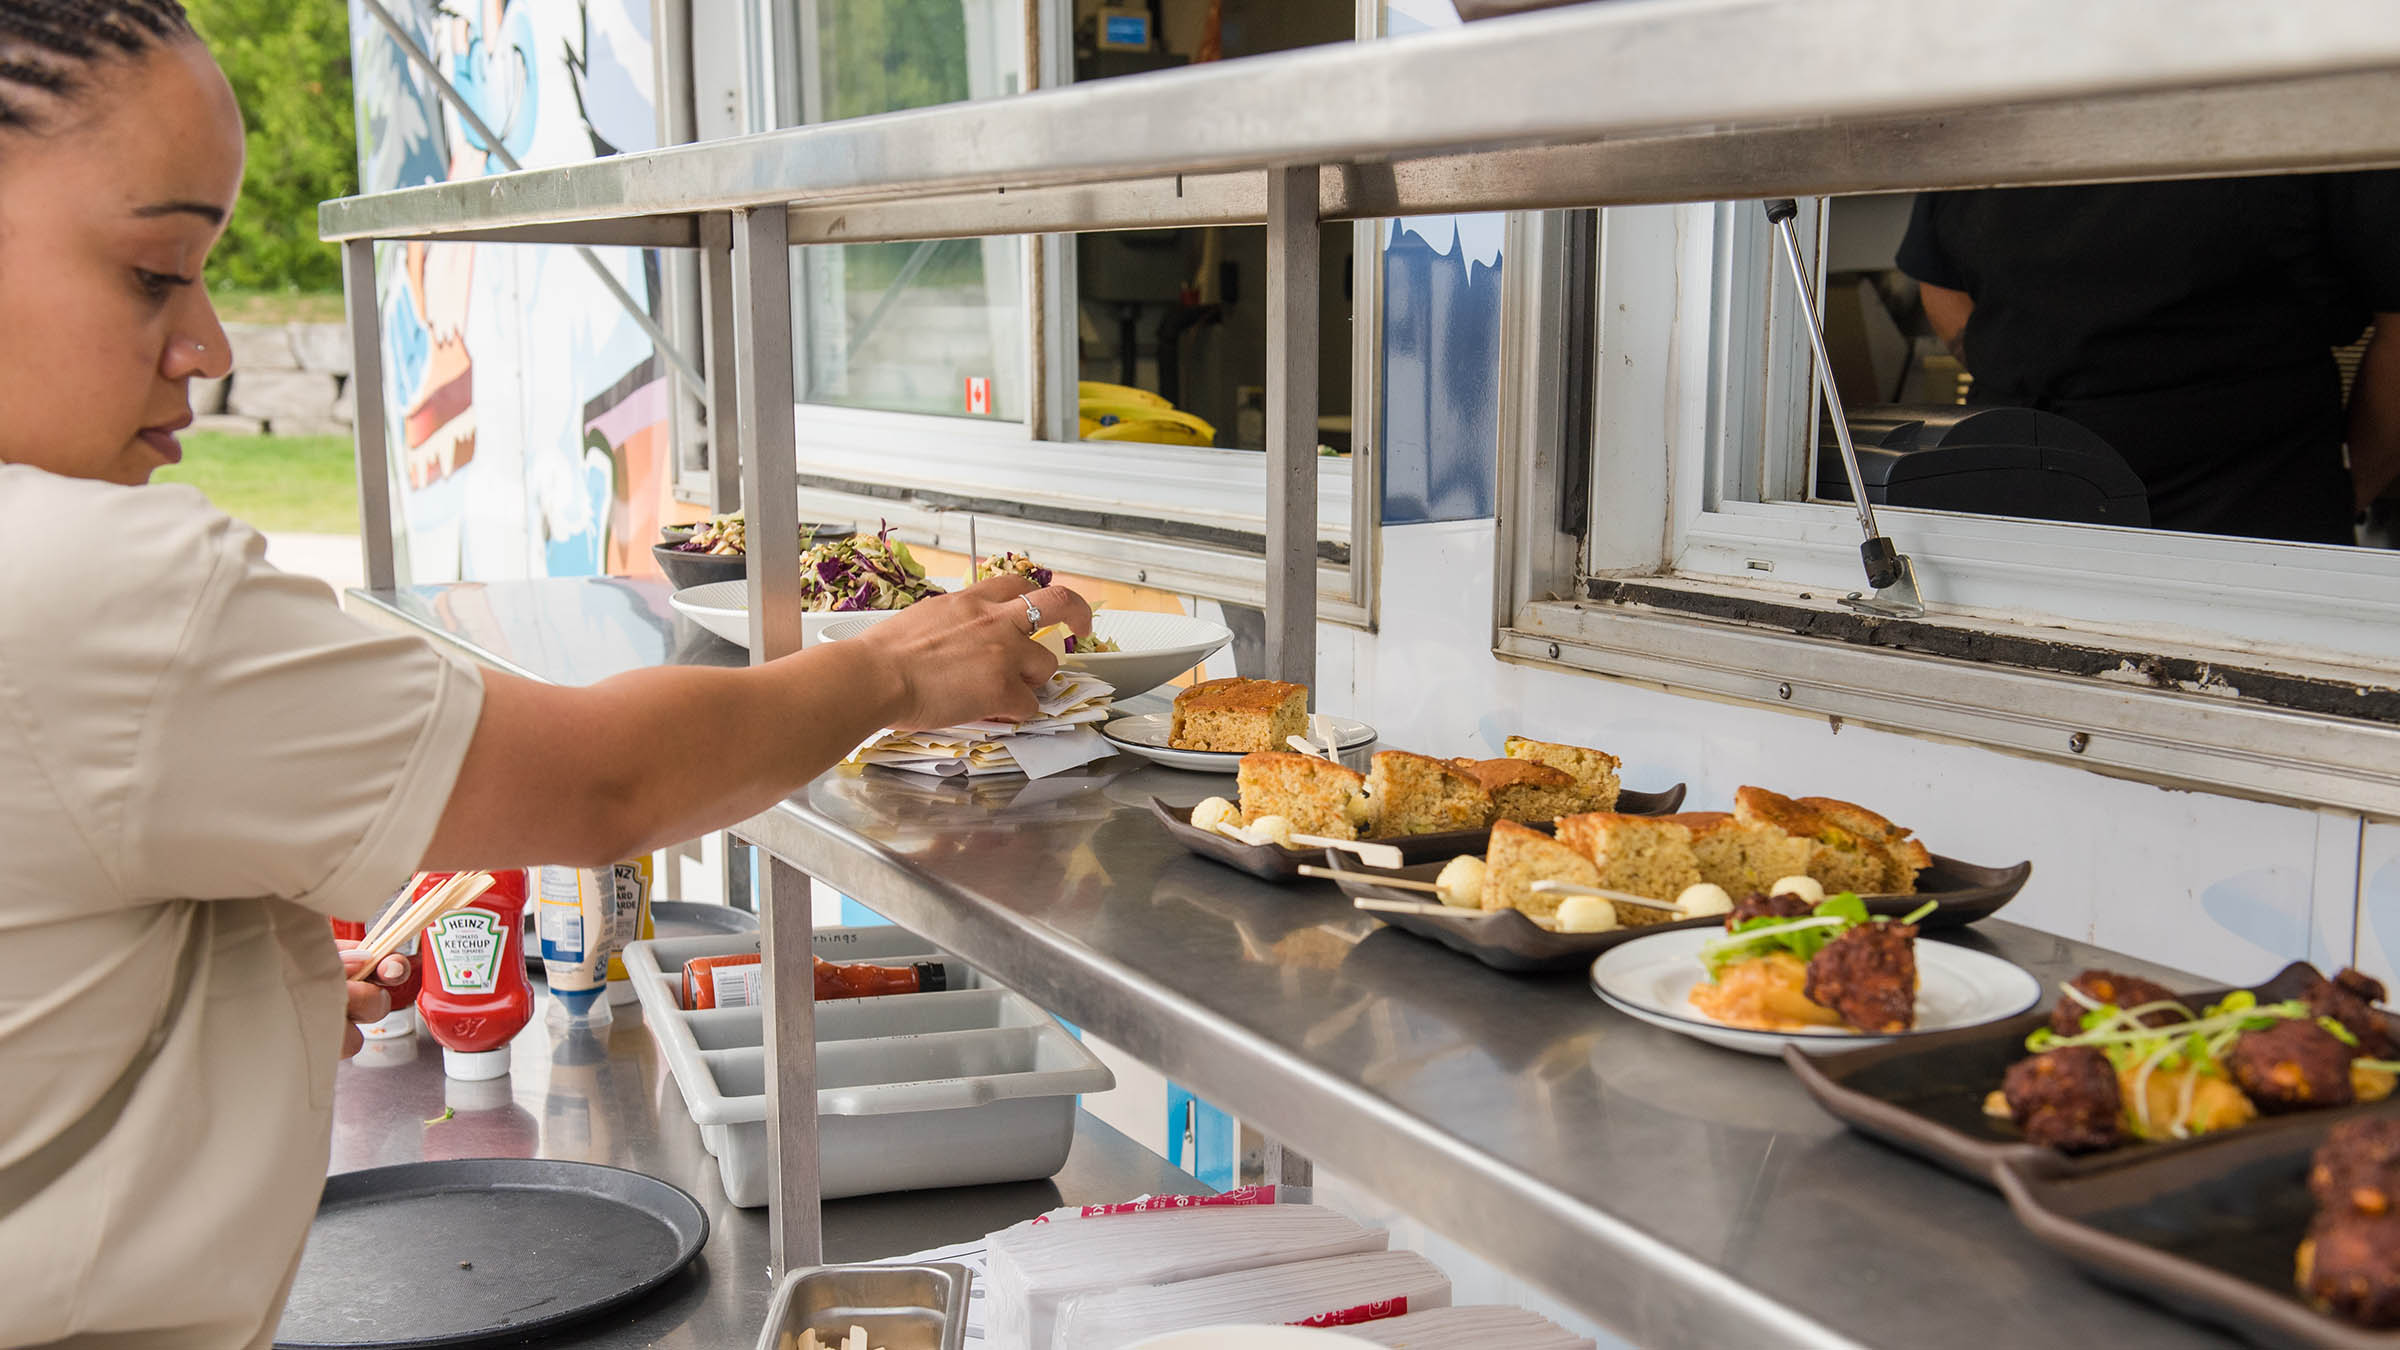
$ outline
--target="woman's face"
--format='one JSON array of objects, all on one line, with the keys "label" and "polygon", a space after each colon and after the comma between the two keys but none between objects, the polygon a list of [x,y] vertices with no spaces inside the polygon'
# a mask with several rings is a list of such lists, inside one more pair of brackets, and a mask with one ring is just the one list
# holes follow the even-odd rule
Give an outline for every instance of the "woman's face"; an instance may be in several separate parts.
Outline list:
[{"label": "woman's face", "polygon": [[243,127],[231,90],[202,43],[182,39],[128,60],[104,60],[81,71],[85,81],[67,102],[34,101],[39,130],[0,135],[0,462],[26,464],[68,476],[138,485],[182,455],[174,433],[192,420],[186,387],[193,376],[220,377],[231,367],[227,340],[199,277],[236,200],[243,169]]}]

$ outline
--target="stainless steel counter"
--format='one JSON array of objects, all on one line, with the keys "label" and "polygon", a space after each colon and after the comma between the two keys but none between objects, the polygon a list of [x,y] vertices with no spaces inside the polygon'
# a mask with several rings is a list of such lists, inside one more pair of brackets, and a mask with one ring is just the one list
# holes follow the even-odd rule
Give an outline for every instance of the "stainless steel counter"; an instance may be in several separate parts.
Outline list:
[{"label": "stainless steel counter", "polygon": [[[1187,803],[1231,784],[1114,759],[1057,779],[953,784],[885,771],[838,770],[739,833],[947,948],[1469,1246],[1647,1346],[2185,1346],[2226,1344],[2202,1327],[2086,1284],[2021,1233],[1997,1197],[1850,1134],[1808,1100],[1779,1063],[1716,1050],[1613,1014],[1574,977],[1506,977],[1349,910],[1328,887],[1273,888],[1183,852],[1142,810],[1152,794]],[[428,630],[491,663],[540,678],[578,682],[669,659],[734,664],[741,653],[676,623],[656,583],[547,580],[351,596],[358,613]],[[2140,961],[1992,920],[1960,939],[2054,980],[2099,963],[2194,983]]]},{"label": "stainless steel counter", "polygon": [[[552,1030],[537,1018],[512,1045],[512,1074],[486,1084],[458,1084],[443,1077],[439,1048],[423,1035],[370,1046],[337,1075],[331,1172],[453,1157],[533,1157],[604,1163],[659,1177],[690,1192],[707,1211],[711,1232],[700,1260],[659,1291],[544,1341],[544,1345],[604,1348],[657,1346],[725,1350],[755,1343],[770,1297],[767,1211],[731,1207],[663,1059],[635,1007],[624,1006],[606,1032]],[[885,1195],[829,1202],[822,1211],[827,1258],[836,1261],[874,1260],[965,1241],[1063,1204],[1104,1203],[1148,1193],[1205,1193],[1209,1189],[1091,1116],[1083,1114],[1067,1165],[1054,1180]],[[442,1120],[446,1102],[457,1112]]]}]

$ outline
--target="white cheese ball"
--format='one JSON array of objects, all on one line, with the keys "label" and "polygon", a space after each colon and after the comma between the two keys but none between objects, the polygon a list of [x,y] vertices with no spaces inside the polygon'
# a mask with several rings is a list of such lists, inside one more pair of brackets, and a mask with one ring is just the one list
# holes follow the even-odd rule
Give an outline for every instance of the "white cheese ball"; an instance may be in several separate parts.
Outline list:
[{"label": "white cheese ball", "polygon": [[1733,899],[1724,888],[1715,884],[1702,882],[1685,888],[1677,897],[1675,903],[1678,910],[1687,918],[1711,917],[1730,913],[1734,907]]},{"label": "white cheese ball", "polygon": [[1769,895],[1792,895],[1800,898],[1812,906],[1822,902],[1827,896],[1822,885],[1813,878],[1803,875],[1780,878],[1770,888]]},{"label": "white cheese ball", "polygon": [[1568,933],[1595,933],[1613,931],[1620,925],[1612,902],[1594,896],[1572,895],[1562,900],[1556,914],[1557,931]]},{"label": "white cheese ball", "polygon": [[1223,833],[1230,828],[1239,828],[1242,822],[1241,811],[1232,801],[1219,797],[1209,797],[1201,801],[1193,808],[1190,820],[1193,826],[1210,832]]},{"label": "white cheese ball", "polygon": [[1295,847],[1292,841],[1294,828],[1290,819],[1280,815],[1265,815],[1250,823],[1247,830],[1254,842],[1271,843],[1287,848]]},{"label": "white cheese ball", "polygon": [[1460,855],[1446,864],[1436,878],[1440,901],[1447,906],[1472,909],[1480,909],[1486,881],[1486,864],[1482,858],[1471,855]]}]

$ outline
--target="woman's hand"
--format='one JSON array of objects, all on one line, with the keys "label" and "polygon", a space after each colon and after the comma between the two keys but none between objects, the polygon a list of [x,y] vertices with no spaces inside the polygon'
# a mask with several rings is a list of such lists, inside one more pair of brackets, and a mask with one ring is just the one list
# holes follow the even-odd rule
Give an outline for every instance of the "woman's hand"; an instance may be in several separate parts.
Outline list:
[{"label": "woman's hand", "polygon": [[355,1055],[364,1046],[360,1026],[381,1020],[392,1011],[388,989],[405,983],[411,971],[409,959],[399,955],[387,956],[370,976],[364,952],[357,951],[355,941],[337,940],[346,982],[346,1019],[341,1057],[346,1059]]},{"label": "woman's hand", "polygon": [[924,599],[852,640],[875,651],[898,698],[889,726],[898,731],[936,728],[985,719],[1026,720],[1038,714],[1036,693],[1057,669],[1057,656],[1028,639],[1035,628],[1027,603],[1039,611],[1041,626],[1064,621],[1078,636],[1090,633],[1091,610],[1081,596],[1062,586],[1036,589],[1030,581],[1014,575],[991,578],[959,593]]}]

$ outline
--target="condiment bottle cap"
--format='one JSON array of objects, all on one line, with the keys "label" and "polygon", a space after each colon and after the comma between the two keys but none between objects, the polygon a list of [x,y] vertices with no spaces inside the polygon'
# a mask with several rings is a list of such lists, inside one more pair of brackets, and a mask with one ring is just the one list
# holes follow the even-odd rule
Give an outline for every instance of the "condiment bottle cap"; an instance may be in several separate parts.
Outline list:
[{"label": "condiment bottle cap", "polygon": [[510,1054],[506,1048],[480,1052],[462,1052],[445,1047],[443,1053],[445,1074],[450,1078],[470,1082],[478,1082],[498,1078],[509,1074]]}]

